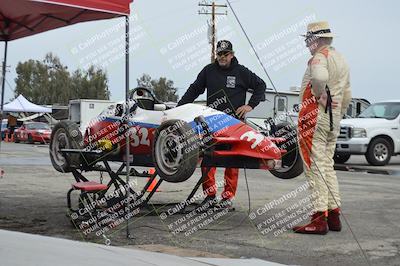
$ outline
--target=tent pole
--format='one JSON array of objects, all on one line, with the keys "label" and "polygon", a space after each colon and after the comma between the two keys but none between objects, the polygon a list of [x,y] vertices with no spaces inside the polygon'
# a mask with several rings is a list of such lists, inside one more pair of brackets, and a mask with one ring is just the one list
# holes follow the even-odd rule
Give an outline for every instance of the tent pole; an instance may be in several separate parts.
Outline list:
[{"label": "tent pole", "polygon": [[[126,111],[126,115],[128,126],[129,124],[129,101],[129,16],[125,16],[125,72],[125,93]],[[130,213],[130,176],[130,153],[129,146],[130,148],[129,138],[129,134],[126,134],[125,143],[126,141],[126,180],[127,186],[126,195],[128,199],[127,201],[127,206],[126,213]],[[129,225],[129,219],[126,219],[126,230],[127,238],[131,238],[130,230]],[[129,132],[129,128],[128,130],[127,132]]]},{"label": "tent pole", "polygon": [[[4,113],[3,109],[4,103],[5,85],[6,66],[7,57],[8,41],[5,41],[4,56],[3,64],[2,69],[2,84],[1,101],[1,124],[2,122]],[[0,137],[0,150],[1,152],[1,148],[2,136],[1,136]],[[1,135],[1,133],[0,134]]]}]

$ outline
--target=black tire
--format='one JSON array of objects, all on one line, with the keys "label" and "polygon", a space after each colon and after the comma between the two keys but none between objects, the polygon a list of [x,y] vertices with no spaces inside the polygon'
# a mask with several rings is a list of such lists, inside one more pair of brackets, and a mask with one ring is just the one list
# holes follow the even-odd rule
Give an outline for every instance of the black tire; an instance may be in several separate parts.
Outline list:
[{"label": "black tire", "polygon": [[64,173],[69,172],[73,169],[79,168],[81,163],[80,154],[70,154],[67,159],[60,151],[62,149],[82,149],[83,145],[83,138],[78,126],[78,125],[70,121],[62,121],[55,125],[52,131],[49,149],[50,156],[53,167],[58,171]]},{"label": "black tire", "polygon": [[197,135],[188,123],[180,120],[169,120],[160,125],[155,134],[153,148],[153,159],[156,170],[160,178],[168,182],[176,183],[185,181],[191,177],[196,168],[198,162],[200,149],[199,148],[200,143]]},{"label": "black tire", "polygon": [[14,134],[14,141],[15,143],[19,143],[20,141],[18,137],[17,138],[17,134]]},{"label": "black tire", "polygon": [[342,164],[346,162],[350,159],[351,155],[352,154],[346,153],[335,153],[333,158],[335,163],[340,164]]},{"label": "black tire", "polygon": [[28,140],[27,140],[29,144],[34,144],[33,138],[31,134],[28,135]]},{"label": "black tire", "polygon": [[390,159],[391,159],[393,148],[390,142],[387,140],[383,138],[377,138],[373,140],[372,140],[369,145],[366,153],[365,156],[368,163],[374,166],[383,166],[389,163]]},{"label": "black tire", "polygon": [[297,177],[303,173],[303,162],[300,155],[299,150],[297,138],[297,132],[296,128],[287,123],[282,124],[278,124],[276,127],[275,137],[282,137],[287,138],[285,142],[277,144],[279,148],[287,150],[287,153],[282,156],[282,168],[275,170],[269,170],[275,176],[282,179],[291,179]]}]

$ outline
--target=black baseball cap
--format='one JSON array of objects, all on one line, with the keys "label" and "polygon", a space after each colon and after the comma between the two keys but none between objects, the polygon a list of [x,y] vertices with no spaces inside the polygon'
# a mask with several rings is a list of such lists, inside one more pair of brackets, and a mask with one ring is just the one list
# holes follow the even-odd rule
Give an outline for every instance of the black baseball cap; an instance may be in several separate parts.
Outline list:
[{"label": "black baseball cap", "polygon": [[230,41],[226,40],[222,40],[218,41],[216,50],[217,54],[220,53],[233,52],[233,50],[232,43]]}]

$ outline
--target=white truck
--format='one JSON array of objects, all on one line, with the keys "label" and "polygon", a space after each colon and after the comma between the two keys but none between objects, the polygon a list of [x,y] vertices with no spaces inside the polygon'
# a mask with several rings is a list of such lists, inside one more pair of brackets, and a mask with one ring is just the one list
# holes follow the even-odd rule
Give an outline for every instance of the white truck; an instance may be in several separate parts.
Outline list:
[{"label": "white truck", "polygon": [[391,156],[400,154],[400,100],[389,100],[372,104],[362,112],[357,118],[345,119],[341,121],[341,125],[340,134],[337,141],[335,160],[336,163],[343,163],[347,161],[352,154],[365,155],[369,164],[376,166],[382,166],[389,163]]}]

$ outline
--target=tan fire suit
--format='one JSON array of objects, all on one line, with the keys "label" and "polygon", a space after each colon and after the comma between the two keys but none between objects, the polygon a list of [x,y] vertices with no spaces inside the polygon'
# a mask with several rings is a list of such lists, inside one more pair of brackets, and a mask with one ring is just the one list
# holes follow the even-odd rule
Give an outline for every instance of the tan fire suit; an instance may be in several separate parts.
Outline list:
[{"label": "tan fire suit", "polygon": [[[301,103],[298,124],[298,137],[301,154],[304,164],[305,174],[309,182],[311,191],[311,198],[315,212],[322,212],[340,207],[340,198],[336,174],[333,167],[334,163],[333,158],[337,139],[340,129],[340,121],[346,111],[351,99],[351,94],[349,76],[349,68],[343,57],[332,47],[328,46],[324,46],[316,52],[314,56],[309,60],[307,69],[304,75],[300,95]],[[332,109],[332,131],[330,125],[330,116],[323,105],[319,104],[317,99],[325,92],[328,87],[333,98],[338,104],[339,107]]]}]

